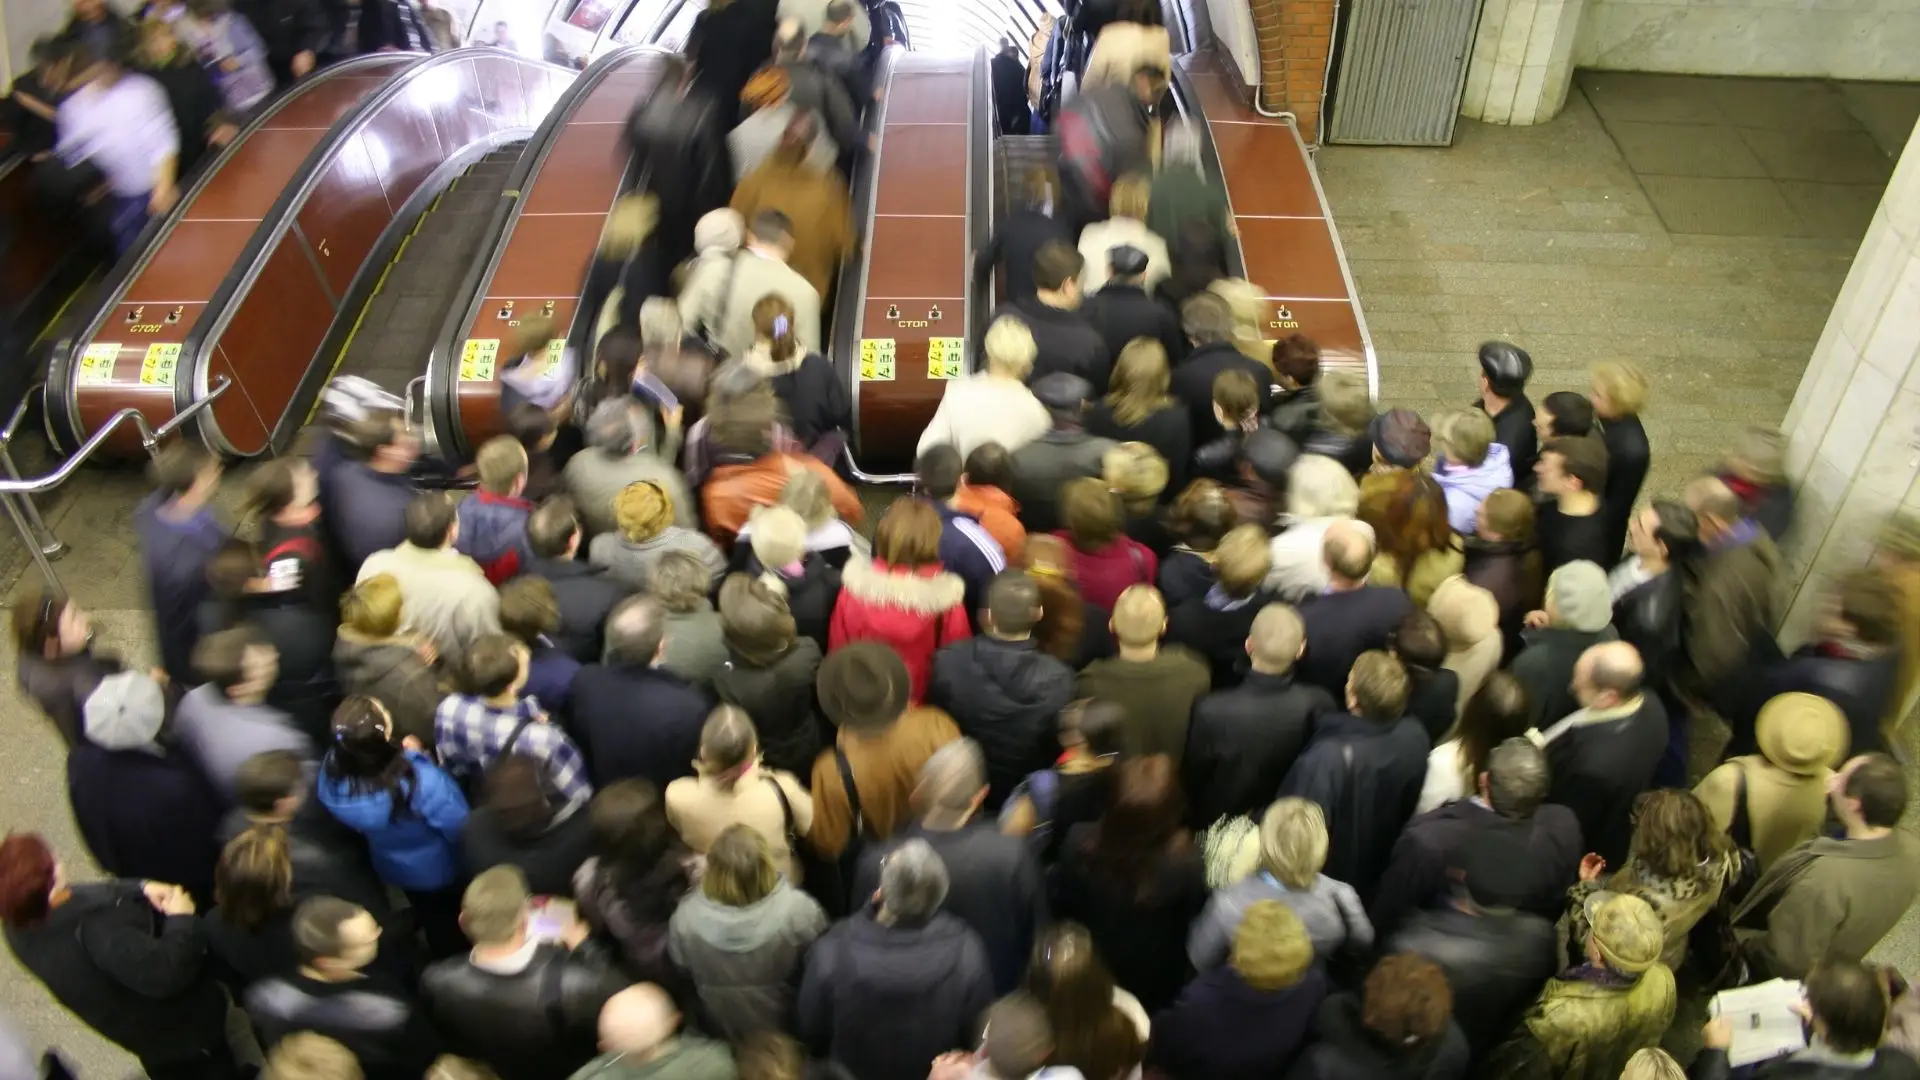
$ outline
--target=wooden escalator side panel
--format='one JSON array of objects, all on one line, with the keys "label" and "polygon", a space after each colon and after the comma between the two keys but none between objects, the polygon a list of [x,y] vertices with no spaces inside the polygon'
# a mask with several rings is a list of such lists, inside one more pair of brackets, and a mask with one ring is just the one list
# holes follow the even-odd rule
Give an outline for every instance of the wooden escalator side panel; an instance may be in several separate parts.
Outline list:
[{"label": "wooden escalator side panel", "polygon": [[1335,225],[1304,143],[1291,121],[1259,115],[1247,105],[1237,79],[1214,52],[1202,51],[1178,59],[1195,94],[1194,106],[1204,115],[1223,175],[1246,266],[1246,278],[1264,290],[1268,309],[1261,335],[1271,341],[1299,332],[1319,344],[1325,369],[1360,371],[1377,390],[1377,372],[1371,342]]}]

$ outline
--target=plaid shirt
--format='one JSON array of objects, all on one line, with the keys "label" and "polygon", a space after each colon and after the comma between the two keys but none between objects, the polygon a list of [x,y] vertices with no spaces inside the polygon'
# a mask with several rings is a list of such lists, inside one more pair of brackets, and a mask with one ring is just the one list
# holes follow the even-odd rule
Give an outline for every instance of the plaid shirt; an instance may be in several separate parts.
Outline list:
[{"label": "plaid shirt", "polygon": [[537,698],[523,697],[510,708],[495,708],[476,696],[454,694],[443,699],[435,712],[434,735],[442,765],[462,784],[475,783],[502,754],[510,737],[523,720],[529,720],[513,746],[514,752],[539,762],[548,793],[566,802],[562,815],[584,803],[593,795],[582,751],[559,726],[540,720],[542,713]]}]

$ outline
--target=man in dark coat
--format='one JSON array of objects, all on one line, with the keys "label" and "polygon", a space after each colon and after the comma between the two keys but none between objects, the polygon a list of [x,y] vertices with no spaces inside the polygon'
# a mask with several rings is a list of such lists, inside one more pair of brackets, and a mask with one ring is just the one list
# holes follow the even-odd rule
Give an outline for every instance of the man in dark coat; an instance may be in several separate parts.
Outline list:
[{"label": "man in dark coat", "polygon": [[1367,651],[1388,647],[1392,633],[1414,606],[1403,589],[1366,584],[1376,551],[1371,536],[1348,524],[1335,523],[1326,530],[1322,556],[1328,569],[1329,587],[1325,594],[1311,598],[1299,609],[1306,637],[1306,650],[1297,667],[1300,678],[1338,697],[1345,696],[1348,675],[1356,657]]},{"label": "man in dark coat", "polygon": [[1495,747],[1489,756],[1487,771],[1476,778],[1476,796],[1453,800],[1412,820],[1395,844],[1369,913],[1379,939],[1387,938],[1415,912],[1444,906],[1449,897],[1449,870],[1456,869],[1462,851],[1488,837],[1511,847],[1509,858],[1514,864],[1508,905],[1553,920],[1565,909],[1567,888],[1574,883],[1585,848],[1578,821],[1567,807],[1544,803],[1551,787],[1547,754],[1527,739],[1513,738]]},{"label": "man in dark coat", "polygon": [[1021,58],[1021,51],[1010,39],[1002,41],[1000,49],[991,60],[991,75],[998,130],[1001,135],[1026,135],[1031,133],[1031,118],[1026,95],[1027,72]]},{"label": "man in dark coat", "polygon": [[1013,315],[1029,328],[1038,350],[1028,384],[1055,373],[1071,374],[1089,382],[1093,397],[1103,396],[1107,389],[1112,358],[1100,333],[1095,329],[1083,307],[1079,281],[1084,262],[1076,249],[1065,241],[1048,241],[1033,258],[1034,295],[1004,303],[994,316]]},{"label": "man in dark coat", "polygon": [[1062,220],[1075,235],[1088,223],[1104,218],[1113,181],[1130,173],[1151,174],[1149,108],[1163,97],[1169,73],[1144,68],[1134,73],[1126,85],[1105,85],[1086,90],[1061,110],[1057,126],[1061,147],[1059,170],[1062,181]]},{"label": "man in dark coat", "polygon": [[576,559],[583,533],[570,500],[556,498],[545,501],[527,520],[527,541],[535,558],[526,572],[546,579],[552,587],[560,613],[560,626],[553,639],[556,647],[584,663],[598,661],[603,653],[603,627],[611,611],[632,592],[626,585],[608,576],[605,570]]},{"label": "man in dark coat", "polygon": [[[648,246],[658,259],[652,265],[671,267],[694,252],[694,226],[705,213],[727,206],[734,186],[733,162],[726,136],[734,127],[740,89],[752,72],[721,71],[696,58],[697,75],[691,86],[666,84],[636,106],[628,121],[626,137],[629,152],[656,161],[674,161],[675,168],[645,170],[647,192],[658,199],[657,225]],[[702,12],[694,30],[695,41],[713,41],[715,57],[729,68],[744,63],[757,67],[770,53],[773,28],[770,10],[764,22],[765,39],[759,39],[761,25],[755,8],[772,8],[771,0],[737,0],[723,8]],[[729,38],[738,22],[755,23],[739,32],[759,41],[758,52],[737,52],[716,37],[700,38],[703,25],[719,36],[721,28],[714,20],[725,21]]]},{"label": "man in dark coat", "polygon": [[220,461],[196,443],[181,440],[166,445],[148,469],[157,489],[135,508],[133,518],[153,612],[162,666],[176,686],[191,686],[200,682],[190,660],[200,636],[200,607],[208,595],[207,566],[229,535],[209,508],[223,472]]},{"label": "man in dark coat", "polygon": [[1654,773],[1667,744],[1667,722],[1659,697],[1642,692],[1643,667],[1632,647],[1619,641],[1593,646],[1582,655],[1574,668],[1572,688],[1581,708],[1538,733],[1547,750],[1552,780],[1548,801],[1572,810],[1588,847],[1615,867],[1624,864],[1632,834],[1632,807],[1638,796],[1652,786]]},{"label": "man in dark coat", "polygon": [[1430,743],[1418,721],[1404,714],[1409,686],[1405,669],[1388,652],[1373,650],[1362,654],[1353,664],[1345,695],[1346,713],[1325,713],[1318,719],[1313,740],[1289,772],[1278,793],[1319,803],[1326,817],[1329,845],[1324,874],[1352,886],[1364,901],[1371,899],[1399,834],[1415,809],[1425,776]]},{"label": "man in dark coat", "polygon": [[1778,655],[1771,629],[1775,622],[1775,586],[1781,571],[1781,553],[1733,490],[1718,478],[1700,477],[1686,485],[1682,498],[1698,524],[1700,549],[1689,566],[1685,620],[1685,656],[1674,672],[1675,687],[1680,694],[1712,705],[1724,715],[1739,716],[1738,700],[1748,683],[1744,676],[1756,658]]},{"label": "man in dark coat", "polygon": [[1272,408],[1274,397],[1273,373],[1267,366],[1244,355],[1233,342],[1234,318],[1227,301],[1214,293],[1204,292],[1190,298],[1182,305],[1181,318],[1185,335],[1192,345],[1192,351],[1173,368],[1169,392],[1188,407],[1190,426],[1196,442],[1202,441],[1201,433],[1218,431],[1220,426],[1214,412],[1213,391],[1216,378],[1227,370],[1240,370],[1252,377],[1260,391],[1259,412],[1263,415]]},{"label": "man in dark coat", "polygon": [[582,667],[573,680],[570,729],[580,744],[595,788],[633,777],[645,778],[663,790],[672,780],[692,775],[692,762],[698,757],[700,733],[712,705],[705,694],[661,665],[666,649],[666,611],[656,599],[640,596],[623,601],[607,619],[605,662]]},{"label": "man in dark coat", "polygon": [[1066,664],[1039,650],[1031,635],[1042,614],[1040,591],[1031,577],[1019,571],[1004,572],[988,588],[980,635],[942,647],[934,656],[927,703],[948,711],[963,734],[975,740],[985,756],[988,784],[987,808],[995,811],[1026,775],[1049,766],[1058,754],[1057,715],[1074,697],[1075,674]]},{"label": "man in dark coat", "polygon": [[331,473],[323,488],[323,516],[342,556],[343,578],[355,578],[361,564],[374,553],[399,546],[406,538],[405,513],[418,493],[408,476],[419,447],[397,413],[377,413],[350,424],[338,445],[344,459]]},{"label": "man in dark coat", "polygon": [[1088,435],[1083,424],[1085,405],[1092,392],[1086,380],[1070,374],[1056,373],[1034,381],[1034,395],[1049,411],[1054,427],[1042,437],[1012,453],[1013,494],[1020,507],[1020,519],[1031,535],[1061,527],[1059,504],[1061,490],[1067,482],[1079,477],[1102,477],[1105,453],[1118,445],[1111,440]]},{"label": "man in dark coat", "polygon": [[124,669],[119,658],[95,652],[91,622],[80,606],[48,589],[35,596],[30,594],[18,599],[14,612],[14,632],[17,654],[16,681],[21,692],[39,706],[69,749],[84,741],[82,706],[101,680]]},{"label": "man in dark coat", "polygon": [[345,24],[344,3],[334,0],[244,0],[237,7],[253,26],[266,46],[269,64],[278,82],[283,88],[314,69],[323,57],[337,50],[333,39],[335,24]]},{"label": "man in dark coat", "polygon": [[1757,752],[1755,736],[1759,706],[1783,693],[1802,692],[1825,698],[1843,711],[1850,731],[1850,754],[1890,751],[1880,725],[1891,704],[1900,665],[1901,611],[1896,588],[1876,570],[1863,568],[1842,573],[1828,588],[1828,597],[1816,626],[1815,639],[1772,668],[1761,673],[1753,707],[1729,719],[1734,735],[1723,755],[1729,757]]},{"label": "man in dark coat", "polygon": [[[978,934],[959,918],[940,910],[951,884],[944,863],[924,837],[903,842],[881,868],[878,900],[835,925],[809,949],[796,1005],[796,1032],[814,1056],[831,1058],[861,1080],[923,1080],[933,1058],[977,1040],[979,1016],[993,1001],[993,974]],[[885,1025],[873,1022],[879,1015],[889,1018]]]},{"label": "man in dark coat", "polygon": [[1531,490],[1538,451],[1538,434],[1534,426],[1535,408],[1524,391],[1534,369],[1531,357],[1525,350],[1506,342],[1490,341],[1480,347],[1478,356],[1480,368],[1480,397],[1474,404],[1494,419],[1495,441],[1508,447],[1516,483],[1523,490]]},{"label": "man in dark coat", "polygon": [[358,27],[358,48],[363,53],[382,51],[405,51],[428,52],[433,50],[432,35],[411,0],[360,0],[360,13]]},{"label": "man in dark coat", "polygon": [[238,805],[219,822],[216,837],[220,849],[251,827],[265,825],[283,829],[288,839],[291,868],[290,896],[296,902],[315,896],[333,896],[356,903],[384,923],[391,914],[386,888],[373,870],[363,836],[346,828],[312,796],[313,781],[306,765],[291,751],[277,750],[255,755],[240,766],[235,782]]},{"label": "man in dark coat", "polygon": [[1523,648],[1511,665],[1512,672],[1527,688],[1531,724],[1543,730],[1575,710],[1578,704],[1571,687],[1575,664],[1587,650],[1596,645],[1618,639],[1611,625],[1611,595],[1606,574],[1593,563],[1581,561],[1565,565],[1548,578],[1544,612],[1547,624],[1522,631]]},{"label": "man in dark coat", "polygon": [[[1042,169],[1023,179],[1023,195],[997,224],[987,243],[974,255],[974,279],[985,283],[997,271],[1004,275],[998,295],[1003,305],[1016,305],[1035,299],[1038,289],[1035,278],[1035,263],[1039,252],[1054,241],[1073,249],[1075,239],[1053,215],[1053,186],[1049,175]],[[1007,196],[1010,203],[1017,201],[1011,191]]]},{"label": "man in dark coat", "polygon": [[1002,834],[992,820],[977,817],[988,792],[986,766],[980,745],[964,737],[939,748],[922,767],[912,800],[920,815],[884,846],[869,847],[862,854],[854,896],[871,896],[880,885],[883,860],[906,843],[918,838],[928,844],[948,870],[949,888],[940,910],[966,923],[980,938],[992,976],[996,995],[1016,990],[1029,964],[1035,935],[1048,922],[1045,875],[1025,839]]},{"label": "man in dark coat", "polygon": [[1245,645],[1252,669],[1238,687],[1209,694],[1194,706],[1182,774],[1195,826],[1202,828],[1225,816],[1245,815],[1257,821],[1312,735],[1317,714],[1338,712],[1334,698],[1320,687],[1295,680],[1292,668],[1305,649],[1305,631],[1299,615],[1289,606],[1276,603],[1265,606],[1255,618]]},{"label": "man in dark coat", "polygon": [[1104,340],[1109,354],[1116,361],[1126,345],[1138,337],[1160,342],[1165,347],[1169,365],[1178,364],[1186,355],[1188,344],[1178,316],[1171,307],[1149,295],[1145,285],[1148,257],[1144,251],[1129,244],[1109,249],[1107,256],[1111,276],[1106,285],[1086,300],[1085,309],[1088,318]]}]

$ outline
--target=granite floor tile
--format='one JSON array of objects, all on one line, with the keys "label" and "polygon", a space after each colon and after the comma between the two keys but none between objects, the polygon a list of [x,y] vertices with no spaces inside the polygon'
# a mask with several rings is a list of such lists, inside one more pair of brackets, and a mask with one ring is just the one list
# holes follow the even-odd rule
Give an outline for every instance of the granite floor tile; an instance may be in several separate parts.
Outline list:
[{"label": "granite floor tile", "polygon": [[1722,124],[1687,124],[1608,121],[1607,128],[1629,165],[1636,173],[1699,177],[1736,178],[1765,177],[1768,173],[1732,127]]},{"label": "granite floor tile", "polygon": [[1771,128],[1738,128],[1742,139],[1774,179],[1847,184],[1885,184],[1892,174],[1894,162],[1864,130],[1830,131],[1782,126]]},{"label": "granite floor tile", "polygon": [[1771,236],[1788,237],[1808,235],[1810,230],[1787,202],[1777,184],[1767,179],[1723,179],[1673,176],[1641,176],[1640,182],[1667,228],[1675,233],[1698,233],[1737,236]]}]

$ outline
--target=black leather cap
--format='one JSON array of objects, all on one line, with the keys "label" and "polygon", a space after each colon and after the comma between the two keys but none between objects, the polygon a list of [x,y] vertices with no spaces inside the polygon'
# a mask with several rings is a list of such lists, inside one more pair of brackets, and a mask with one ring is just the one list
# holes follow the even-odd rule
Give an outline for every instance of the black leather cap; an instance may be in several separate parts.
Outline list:
[{"label": "black leather cap", "polygon": [[1131,277],[1144,274],[1148,268],[1149,258],[1146,252],[1132,245],[1118,245],[1107,250],[1109,266],[1114,276]]},{"label": "black leather cap", "polygon": [[1285,485],[1289,471],[1300,455],[1299,447],[1292,438],[1276,429],[1261,427],[1248,436],[1241,450],[1241,455],[1255,476],[1267,484],[1280,488]]},{"label": "black leather cap", "polygon": [[1505,342],[1491,341],[1481,345],[1478,356],[1481,368],[1494,392],[1504,396],[1516,393],[1523,389],[1533,370],[1533,363],[1529,354],[1518,346]]},{"label": "black leather cap", "polygon": [[1088,381],[1072,374],[1055,372],[1042,377],[1033,384],[1032,390],[1040,402],[1052,412],[1078,413],[1092,395],[1092,387]]}]

